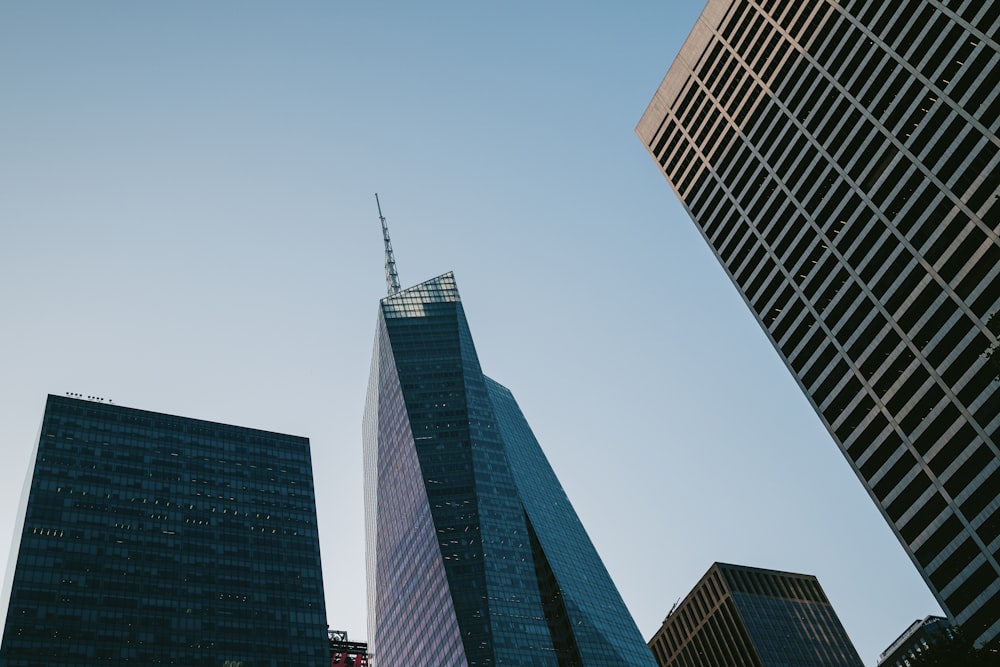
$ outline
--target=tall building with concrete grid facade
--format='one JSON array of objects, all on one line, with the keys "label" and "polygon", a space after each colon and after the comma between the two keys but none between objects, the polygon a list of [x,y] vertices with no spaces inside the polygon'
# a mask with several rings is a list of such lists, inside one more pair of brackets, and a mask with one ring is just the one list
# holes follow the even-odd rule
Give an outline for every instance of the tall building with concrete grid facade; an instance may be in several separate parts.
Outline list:
[{"label": "tall building with concrete grid facade", "polygon": [[1000,382],[984,352],[998,341],[987,322],[1000,307],[1000,141],[996,135],[1000,119],[1000,3],[977,0],[865,2],[861,0],[710,0],[639,123],[637,133],[951,620],[983,643],[1000,636]]},{"label": "tall building with concrete grid facade", "polygon": [[719,563],[715,563],[686,597],[667,617],[649,645],[661,667],[715,667],[722,664],[731,667],[862,667],[862,661],[815,576]]}]

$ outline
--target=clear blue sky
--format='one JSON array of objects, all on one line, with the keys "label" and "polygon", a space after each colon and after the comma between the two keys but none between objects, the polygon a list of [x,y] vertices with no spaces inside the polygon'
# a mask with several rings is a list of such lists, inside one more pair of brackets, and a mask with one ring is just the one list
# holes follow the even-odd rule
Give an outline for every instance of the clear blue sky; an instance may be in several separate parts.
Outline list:
[{"label": "clear blue sky", "polygon": [[920,578],[632,131],[703,6],[700,1],[614,3],[66,2],[0,2],[0,526],[1,573],[46,393],[97,394],[119,404],[311,437],[329,621],[355,639],[365,638],[361,422],[378,301],[385,291],[381,240],[373,193],[380,192],[404,287],[454,269],[485,372],[512,389],[646,638],[715,560],[816,574],[867,665],[914,619],[939,610]]}]

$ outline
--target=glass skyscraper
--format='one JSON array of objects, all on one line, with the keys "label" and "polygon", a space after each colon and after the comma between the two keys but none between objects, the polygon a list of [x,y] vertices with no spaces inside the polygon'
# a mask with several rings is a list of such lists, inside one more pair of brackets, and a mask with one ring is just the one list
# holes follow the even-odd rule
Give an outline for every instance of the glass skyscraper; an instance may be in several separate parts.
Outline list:
[{"label": "glass skyscraper", "polygon": [[950,619],[982,643],[1000,637],[1000,382],[984,353],[997,342],[1000,301],[1000,74],[1000,3],[977,0],[841,0],[710,0],[637,126],[637,133],[650,153]]},{"label": "glass skyscraper", "polygon": [[665,619],[660,629],[649,642],[660,667],[862,667],[863,663],[817,579],[813,576],[720,563],[715,563],[686,597]]},{"label": "glass skyscraper", "polygon": [[322,667],[330,663],[309,443],[308,439],[65,397],[48,396],[26,496],[21,509],[16,565],[5,583],[9,603],[0,654],[2,667],[63,667],[164,664],[197,667]]},{"label": "glass skyscraper", "polygon": [[453,276],[451,272],[381,300],[364,424],[369,617],[369,649],[373,666],[384,667],[407,664],[460,665],[656,665],[651,654],[510,392],[482,373]]}]

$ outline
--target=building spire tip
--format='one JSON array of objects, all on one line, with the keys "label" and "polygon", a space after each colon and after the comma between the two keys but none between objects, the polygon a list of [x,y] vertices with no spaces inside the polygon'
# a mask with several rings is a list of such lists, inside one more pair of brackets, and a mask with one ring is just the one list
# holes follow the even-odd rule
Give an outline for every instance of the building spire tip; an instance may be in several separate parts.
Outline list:
[{"label": "building spire tip", "polygon": [[382,229],[385,251],[385,267],[387,291],[389,296],[396,294],[401,291],[399,280],[387,225],[386,219],[382,213],[378,193],[375,194],[379,217]]}]

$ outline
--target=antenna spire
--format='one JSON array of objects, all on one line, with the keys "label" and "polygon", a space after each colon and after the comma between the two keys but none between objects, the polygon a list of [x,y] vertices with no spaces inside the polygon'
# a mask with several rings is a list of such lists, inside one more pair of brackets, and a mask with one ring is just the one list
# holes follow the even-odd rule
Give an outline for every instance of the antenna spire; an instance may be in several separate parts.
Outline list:
[{"label": "antenna spire", "polygon": [[386,220],[381,211],[379,199],[377,193],[375,193],[376,201],[383,234],[386,260],[385,267],[387,289],[389,296],[396,294],[401,291],[400,285]]}]

